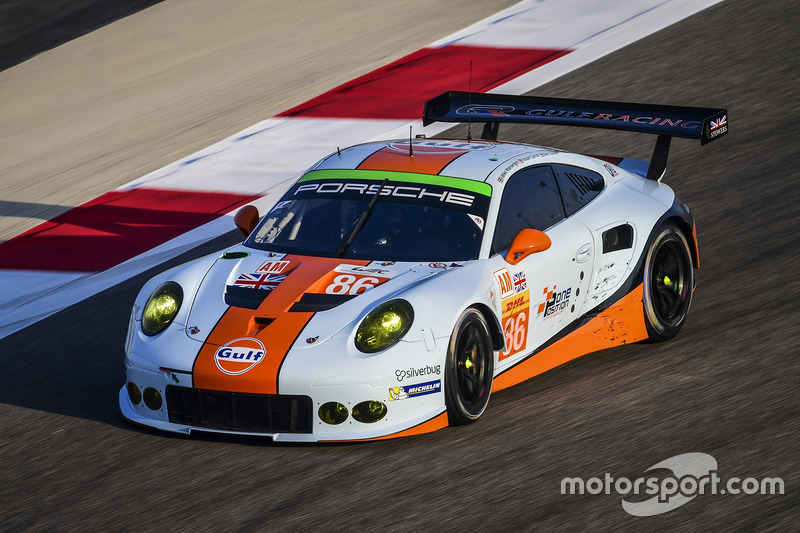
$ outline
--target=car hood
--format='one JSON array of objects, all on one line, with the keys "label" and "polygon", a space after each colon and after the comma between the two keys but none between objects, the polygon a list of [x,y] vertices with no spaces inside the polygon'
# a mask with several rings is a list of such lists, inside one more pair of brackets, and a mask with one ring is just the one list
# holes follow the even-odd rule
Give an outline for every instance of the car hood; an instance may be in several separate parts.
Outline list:
[{"label": "car hood", "polygon": [[277,393],[277,375],[284,358],[315,313],[331,311],[335,320],[327,320],[330,326],[324,335],[328,337],[358,318],[363,310],[374,300],[399,291],[413,283],[447,269],[447,265],[439,264],[424,265],[277,254],[238,248],[224,253],[210,268],[200,283],[189,312],[186,328],[187,336],[203,343],[194,362],[193,372],[195,387],[242,392]]}]

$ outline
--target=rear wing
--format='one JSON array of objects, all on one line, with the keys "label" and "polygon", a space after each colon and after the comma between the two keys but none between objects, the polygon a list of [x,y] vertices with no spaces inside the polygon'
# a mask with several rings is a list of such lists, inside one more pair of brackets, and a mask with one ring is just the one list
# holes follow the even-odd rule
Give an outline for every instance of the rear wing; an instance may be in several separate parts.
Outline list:
[{"label": "rear wing", "polygon": [[654,134],[658,137],[647,174],[648,179],[660,180],[665,171],[671,137],[699,139],[703,145],[727,133],[727,109],[654,105],[616,102],[460,92],[449,91],[427,101],[423,113],[423,125],[428,125],[435,122],[484,123],[481,139],[497,140],[499,123],[543,124],[593,127]]}]

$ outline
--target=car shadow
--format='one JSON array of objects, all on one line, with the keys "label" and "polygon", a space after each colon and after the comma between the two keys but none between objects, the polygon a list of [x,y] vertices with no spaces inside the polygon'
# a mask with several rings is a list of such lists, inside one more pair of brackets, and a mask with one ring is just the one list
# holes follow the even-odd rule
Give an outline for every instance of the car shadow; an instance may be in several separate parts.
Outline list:
[{"label": "car shadow", "polygon": [[[131,279],[105,290],[7,337],[0,340],[0,403],[24,408],[116,425],[124,424],[116,412],[117,394],[123,383],[124,344],[132,304],[141,286],[151,277],[161,271],[241,242],[241,234],[236,230],[225,234]],[[0,418],[8,418],[2,413],[4,406],[0,404]]]}]

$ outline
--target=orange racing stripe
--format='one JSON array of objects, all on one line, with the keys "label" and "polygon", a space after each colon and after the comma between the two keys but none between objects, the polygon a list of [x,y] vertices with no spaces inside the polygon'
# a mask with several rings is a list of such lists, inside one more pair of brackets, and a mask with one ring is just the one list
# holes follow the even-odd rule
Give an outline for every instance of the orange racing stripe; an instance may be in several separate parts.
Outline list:
[{"label": "orange racing stripe", "polygon": [[493,392],[507,388],[583,355],[611,347],[639,341],[648,338],[644,317],[642,300],[643,288],[640,284],[637,288],[581,327],[539,352],[497,376],[494,380],[492,388]]},{"label": "orange racing stripe", "polygon": [[395,146],[391,147],[387,146],[377,151],[364,160],[358,167],[360,169],[397,171],[436,175],[440,172],[450,163],[468,151],[467,149],[456,149],[450,148],[443,150],[436,150],[429,147],[415,147],[413,158],[408,151],[399,149]]},{"label": "orange racing stripe", "polygon": [[[304,293],[339,264],[367,265],[369,261],[332,258],[314,258],[288,255],[283,259],[298,265],[287,276],[267,297],[257,310],[234,307],[228,308],[208,337],[195,360],[193,372],[194,387],[204,389],[263,394],[278,394],[278,372],[286,355],[314,313],[310,312],[287,312],[293,303],[301,298]],[[258,362],[243,372],[234,374],[224,372],[218,365],[215,355],[220,347],[238,339],[245,339],[238,344],[247,344],[250,350],[257,342],[248,339],[255,339],[263,344],[266,352]],[[260,327],[254,322],[254,318],[274,319],[270,324]],[[248,368],[243,365],[238,368]]]}]

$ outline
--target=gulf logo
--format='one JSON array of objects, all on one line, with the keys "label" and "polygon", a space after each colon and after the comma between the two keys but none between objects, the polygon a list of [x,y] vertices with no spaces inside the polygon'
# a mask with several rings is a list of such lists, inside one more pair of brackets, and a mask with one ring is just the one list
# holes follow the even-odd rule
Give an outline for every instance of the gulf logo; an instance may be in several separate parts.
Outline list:
[{"label": "gulf logo", "polygon": [[264,359],[266,354],[266,350],[263,344],[257,339],[245,337],[233,340],[218,348],[215,353],[214,358],[217,367],[224,373],[230,375],[240,375],[250,370]]}]

